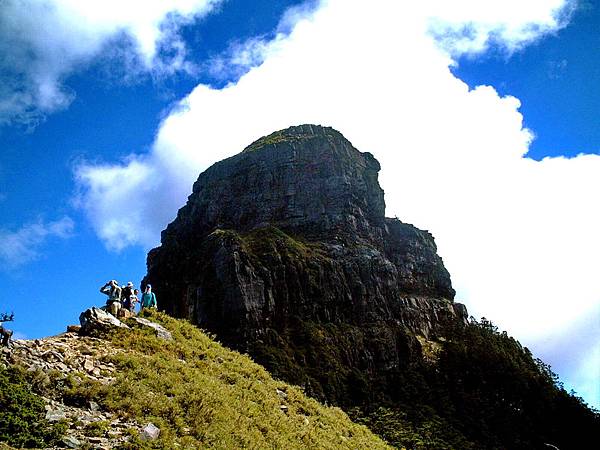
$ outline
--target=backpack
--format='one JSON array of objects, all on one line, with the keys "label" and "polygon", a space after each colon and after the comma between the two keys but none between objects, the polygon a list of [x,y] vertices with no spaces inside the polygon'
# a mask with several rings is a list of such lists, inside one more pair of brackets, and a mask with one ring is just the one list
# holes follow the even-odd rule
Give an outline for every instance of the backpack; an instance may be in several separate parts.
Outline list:
[{"label": "backpack", "polygon": [[121,296],[121,300],[124,301],[128,300],[133,294],[133,288],[128,286],[126,286],[122,288]]}]

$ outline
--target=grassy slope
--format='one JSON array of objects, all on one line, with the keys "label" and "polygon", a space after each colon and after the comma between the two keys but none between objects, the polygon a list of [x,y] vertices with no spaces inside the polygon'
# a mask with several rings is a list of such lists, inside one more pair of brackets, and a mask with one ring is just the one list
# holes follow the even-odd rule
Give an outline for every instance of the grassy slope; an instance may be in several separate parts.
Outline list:
[{"label": "grassy slope", "polygon": [[[73,388],[71,395],[92,398],[111,410],[136,419],[141,423],[152,422],[161,429],[160,439],[151,446],[159,448],[172,448],[178,444],[185,448],[303,448],[366,448],[389,448],[365,427],[355,424],[338,408],[325,407],[317,402],[304,396],[300,389],[272,379],[266,370],[253,362],[246,356],[226,349],[189,323],[171,318],[161,313],[150,313],[151,319],[162,324],[173,333],[174,340],[169,342],[158,339],[148,330],[119,331],[111,336],[113,345],[126,350],[108,358],[119,367],[115,382],[108,387],[98,384],[84,384]],[[133,442],[135,448],[142,444]]]}]

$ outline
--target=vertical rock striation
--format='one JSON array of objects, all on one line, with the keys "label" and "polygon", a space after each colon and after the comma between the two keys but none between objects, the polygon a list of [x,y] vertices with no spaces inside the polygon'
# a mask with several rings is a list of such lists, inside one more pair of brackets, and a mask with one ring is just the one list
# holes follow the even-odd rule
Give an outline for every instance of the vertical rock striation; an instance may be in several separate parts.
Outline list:
[{"label": "vertical rock striation", "polygon": [[201,327],[216,333],[220,340],[240,350],[247,351],[278,376],[306,387],[310,394],[341,404],[351,404],[374,397],[393,398],[398,375],[422,354],[418,338],[430,338],[447,321],[466,321],[465,306],[453,303],[454,291],[431,234],[395,219],[385,218],[384,194],[378,183],[379,162],[369,153],[361,153],[335,129],[311,125],[301,125],[273,133],[254,142],[241,153],[213,165],[200,175],[186,204],[162,234],[162,245],[149,253],[147,279],[156,290],[161,308],[175,316],[188,318]]}]

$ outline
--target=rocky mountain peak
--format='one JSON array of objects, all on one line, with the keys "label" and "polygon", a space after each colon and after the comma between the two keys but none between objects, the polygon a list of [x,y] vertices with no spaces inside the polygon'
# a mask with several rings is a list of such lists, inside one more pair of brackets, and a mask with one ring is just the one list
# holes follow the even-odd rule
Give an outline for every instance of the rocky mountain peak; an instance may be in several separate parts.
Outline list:
[{"label": "rocky mountain peak", "polygon": [[257,140],[237,155],[215,164],[199,176],[186,206],[181,209],[176,219],[162,235],[163,244],[190,234],[199,235],[215,228],[245,231],[269,225],[306,234],[318,234],[320,238],[337,234],[351,234],[353,238],[380,239],[385,225],[384,215],[385,209],[383,194],[377,179],[380,165],[370,153],[361,153],[340,133],[330,128],[313,125],[301,125],[276,132]]},{"label": "rocky mountain peak", "polygon": [[285,129],[274,132],[258,139],[243,150],[243,153],[254,151],[269,145],[273,145],[285,142],[304,141],[314,139],[321,139],[325,138],[342,140],[346,141],[343,135],[335,129],[318,125],[304,124],[305,125],[292,126]]},{"label": "rocky mountain peak", "polygon": [[[307,388],[312,395],[339,403],[347,402],[347,386],[358,367],[363,368],[365,380],[390,379],[422,351],[419,339],[430,339],[447,321],[465,323],[467,315],[465,307],[453,303],[454,290],[431,235],[399,220],[385,218],[384,194],[378,182],[379,162],[369,153],[360,152],[335,129],[313,125],[303,125],[275,132],[252,143],[239,154],[215,164],[200,175],[187,202],[162,235],[162,245],[149,253],[147,281],[154,286],[161,306],[171,315],[185,318],[216,334],[223,343],[250,353],[275,374]],[[328,373],[335,368],[339,385],[328,394],[324,390]],[[307,342],[319,336],[328,340],[327,349]],[[384,381],[372,387],[371,395],[387,388]],[[323,361],[329,361],[328,368],[320,367]]]}]

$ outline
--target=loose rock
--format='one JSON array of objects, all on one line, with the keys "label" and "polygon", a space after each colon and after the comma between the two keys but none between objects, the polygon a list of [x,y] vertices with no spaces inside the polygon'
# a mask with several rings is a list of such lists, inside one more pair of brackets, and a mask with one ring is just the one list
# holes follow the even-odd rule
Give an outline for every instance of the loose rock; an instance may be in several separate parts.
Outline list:
[{"label": "loose rock", "polygon": [[81,441],[76,438],[72,436],[68,436],[63,439],[63,442],[67,448],[78,449],[81,445]]},{"label": "loose rock", "polygon": [[142,440],[154,440],[158,438],[160,434],[160,429],[153,424],[152,423],[148,423],[143,429],[141,432],[140,436]]},{"label": "loose rock", "polygon": [[134,316],[129,319],[142,327],[153,329],[155,331],[158,338],[166,340],[172,340],[172,334],[166,329],[160,325],[144,318]]}]

